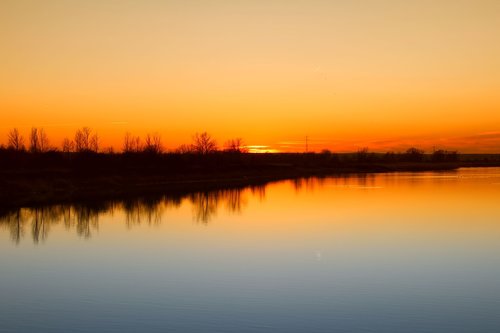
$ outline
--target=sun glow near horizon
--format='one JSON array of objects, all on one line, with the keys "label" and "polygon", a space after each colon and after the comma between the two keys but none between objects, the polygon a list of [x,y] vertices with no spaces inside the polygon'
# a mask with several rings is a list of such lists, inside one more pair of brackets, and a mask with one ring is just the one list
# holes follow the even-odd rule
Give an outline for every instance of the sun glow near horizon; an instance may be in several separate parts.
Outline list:
[{"label": "sun glow near horizon", "polygon": [[4,143],[9,129],[16,127],[26,136],[32,126],[45,128],[54,147],[85,125],[98,132],[103,145],[120,150],[126,131],[142,137],[149,133],[160,133],[168,150],[190,142],[193,133],[207,131],[216,138],[221,147],[227,139],[241,137],[251,152],[274,151],[305,151],[305,137],[309,135],[308,150],[353,151],[365,147],[375,151],[401,151],[413,145],[428,150],[436,147],[464,152],[500,152],[500,3],[496,1],[464,1],[414,2],[390,0],[378,2],[324,1],[88,1],[82,2],[17,0],[0,3],[0,126],[0,142]]}]

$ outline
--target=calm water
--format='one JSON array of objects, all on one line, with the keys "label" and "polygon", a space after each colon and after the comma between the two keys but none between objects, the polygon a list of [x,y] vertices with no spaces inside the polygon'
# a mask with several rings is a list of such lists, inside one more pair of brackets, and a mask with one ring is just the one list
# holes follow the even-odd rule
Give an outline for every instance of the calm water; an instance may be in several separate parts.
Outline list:
[{"label": "calm water", "polygon": [[435,173],[402,173],[300,180],[275,183],[266,186],[126,202],[110,202],[87,205],[55,206],[4,213],[0,218],[0,332],[475,332],[500,332],[500,167]]}]

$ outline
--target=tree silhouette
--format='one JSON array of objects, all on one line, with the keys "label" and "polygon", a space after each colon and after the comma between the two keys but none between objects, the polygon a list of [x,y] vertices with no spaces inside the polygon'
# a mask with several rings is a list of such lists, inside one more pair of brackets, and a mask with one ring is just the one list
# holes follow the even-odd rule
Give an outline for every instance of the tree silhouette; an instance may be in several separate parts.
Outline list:
[{"label": "tree silhouette", "polygon": [[224,145],[224,151],[234,153],[239,153],[248,152],[248,150],[244,145],[243,139],[241,138],[234,138],[236,139],[231,139],[227,141]]},{"label": "tree silhouette", "polygon": [[163,149],[162,143],[161,141],[161,137],[159,134],[155,133],[156,134],[147,134],[146,138],[145,139],[145,144],[143,150],[143,152],[153,154],[158,154],[162,153]]},{"label": "tree silhouette", "polygon": [[129,132],[127,132],[124,137],[123,150],[124,153],[134,153],[138,152],[142,150],[141,143],[141,141],[139,137],[135,137]]},{"label": "tree silhouette", "polygon": [[91,138],[90,143],[90,150],[93,152],[97,153],[99,150],[99,135],[98,137],[97,133],[94,133]]},{"label": "tree silhouette", "polygon": [[175,153],[180,154],[189,154],[194,152],[193,147],[193,145],[181,144],[176,150],[175,148]]},{"label": "tree silhouette", "polygon": [[200,133],[202,134],[196,133],[193,137],[193,142],[192,147],[194,152],[200,154],[204,155],[212,153],[217,151],[217,144],[214,138],[213,138],[206,132]]},{"label": "tree silhouette", "polygon": [[39,151],[39,144],[38,129],[36,128],[32,128],[30,134],[30,151],[34,153],[40,152]]},{"label": "tree silhouette", "polygon": [[442,150],[437,150],[433,152],[432,157],[432,161],[437,162],[456,161],[458,160],[458,152],[456,151],[450,151],[444,150],[440,149]]},{"label": "tree silhouette", "polygon": [[356,153],[356,157],[357,161],[361,162],[365,162],[369,160],[369,149],[366,147],[359,149]]},{"label": "tree silhouette", "polygon": [[38,131],[39,139],[40,150],[41,152],[45,152],[49,150],[49,140],[47,135],[44,129],[42,128],[41,127]]},{"label": "tree silhouette", "polygon": [[18,151],[23,151],[25,150],[24,139],[17,128],[14,128],[9,132],[8,137],[8,148],[11,149]]},{"label": "tree silhouette", "polygon": [[73,152],[74,150],[75,145],[73,141],[67,138],[64,138],[62,144],[62,151],[66,153]]},{"label": "tree silhouette", "polygon": [[46,133],[43,128],[38,128],[34,127],[31,129],[30,136],[30,151],[34,153],[46,152],[49,148],[49,142],[48,137]]},{"label": "tree silhouette", "polygon": [[82,129],[78,130],[75,134],[74,143],[76,152],[92,152],[97,153],[99,146],[99,139],[97,133],[93,134],[91,129],[87,127],[83,127]]},{"label": "tree silhouette", "polygon": [[406,159],[410,161],[422,161],[424,156],[424,151],[416,148],[414,147],[410,147],[405,153]]}]

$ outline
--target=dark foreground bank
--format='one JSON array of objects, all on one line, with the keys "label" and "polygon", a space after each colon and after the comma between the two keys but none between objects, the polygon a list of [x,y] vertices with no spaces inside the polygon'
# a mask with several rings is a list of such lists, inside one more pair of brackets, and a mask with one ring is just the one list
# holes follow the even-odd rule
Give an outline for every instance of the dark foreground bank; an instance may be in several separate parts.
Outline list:
[{"label": "dark foreground bank", "polygon": [[66,154],[57,152],[40,154],[5,152],[0,157],[0,207],[14,207],[74,201],[79,200],[114,199],[152,194],[197,191],[249,185],[259,185],[271,181],[301,177],[334,175],[352,173],[441,170],[449,170],[461,167],[486,166],[500,166],[500,155],[476,155],[446,156],[395,154],[333,154],[329,153],[315,154],[272,154],[218,153],[206,155],[188,154]]}]

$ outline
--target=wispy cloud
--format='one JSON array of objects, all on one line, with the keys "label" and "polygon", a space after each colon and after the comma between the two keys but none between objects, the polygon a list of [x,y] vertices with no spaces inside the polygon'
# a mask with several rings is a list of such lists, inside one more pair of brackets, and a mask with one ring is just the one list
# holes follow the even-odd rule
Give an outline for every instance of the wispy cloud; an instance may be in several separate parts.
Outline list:
[{"label": "wispy cloud", "polygon": [[489,132],[485,132],[479,133],[473,135],[462,137],[465,139],[500,139],[500,131],[493,131]]},{"label": "wispy cloud", "polygon": [[[473,133],[467,135],[457,136],[441,136],[433,135],[377,138],[359,139],[332,138],[328,139],[323,138],[316,140],[314,138],[308,140],[308,146],[310,150],[319,151],[323,149],[328,149],[339,152],[351,152],[366,147],[370,150],[383,152],[390,151],[404,151],[411,147],[416,147],[429,151],[436,149],[457,150],[463,153],[500,153],[500,131],[489,131],[485,132]],[[305,139],[303,140],[290,140],[280,141],[270,146],[283,151],[304,151],[305,147]]]}]

